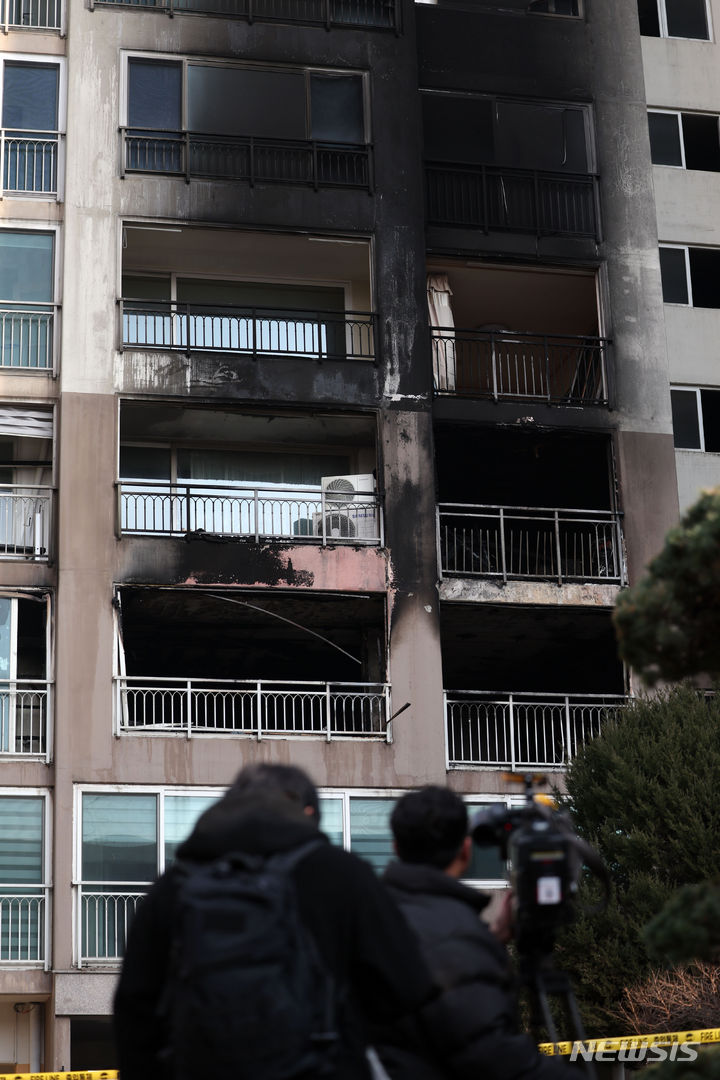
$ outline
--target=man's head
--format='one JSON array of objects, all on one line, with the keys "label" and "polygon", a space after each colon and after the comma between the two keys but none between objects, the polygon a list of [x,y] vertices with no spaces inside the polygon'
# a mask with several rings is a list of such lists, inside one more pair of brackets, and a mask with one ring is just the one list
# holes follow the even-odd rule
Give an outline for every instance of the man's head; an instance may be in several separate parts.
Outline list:
[{"label": "man's head", "polygon": [[446,788],[438,786],[428,786],[405,795],[397,803],[391,815],[391,824],[398,856],[402,862],[430,865],[456,876],[466,868],[471,848],[471,842],[468,836],[468,814],[464,803],[458,795]]},{"label": "man's head", "polygon": [[271,805],[280,812],[284,811],[293,816],[304,814],[318,822],[319,818],[319,800],[315,786],[309,777],[303,770],[291,765],[261,763],[248,766],[242,769],[227,792],[224,801],[229,807],[258,805]]}]

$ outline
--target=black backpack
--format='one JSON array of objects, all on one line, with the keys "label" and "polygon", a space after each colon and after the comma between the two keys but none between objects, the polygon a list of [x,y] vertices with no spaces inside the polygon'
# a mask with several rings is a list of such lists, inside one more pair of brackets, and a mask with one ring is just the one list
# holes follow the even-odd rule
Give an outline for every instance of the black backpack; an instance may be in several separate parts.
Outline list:
[{"label": "black backpack", "polygon": [[235,1080],[289,1080],[293,1078],[333,1076],[336,1045],[336,985],[319,958],[314,940],[300,918],[292,871],[299,862],[323,842],[314,839],[301,847],[265,858],[236,852],[206,865],[179,863],[175,867],[180,880],[175,911],[176,927],[170,973],[161,1009],[169,1031],[168,1064],[176,1080],[214,1074]]}]

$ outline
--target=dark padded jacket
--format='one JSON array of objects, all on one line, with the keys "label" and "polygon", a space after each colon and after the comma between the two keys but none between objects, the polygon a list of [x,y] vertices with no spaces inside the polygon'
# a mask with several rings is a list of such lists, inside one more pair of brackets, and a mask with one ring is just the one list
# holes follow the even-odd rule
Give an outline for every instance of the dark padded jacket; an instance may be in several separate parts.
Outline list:
[{"label": "dark padded jacket", "polygon": [[[300,914],[314,937],[324,962],[350,997],[341,1021],[342,1044],[337,1066],[337,1080],[366,1080],[370,1076],[364,1053],[367,1027],[384,1017],[410,1014],[432,995],[432,982],[408,926],[370,867],[353,855],[324,842],[294,868]],[[115,1030],[122,1080],[162,1080],[168,1073],[161,1059],[167,1043],[160,1005],[168,969],[173,933],[173,914],[177,877],[171,868],[152,888],[140,906],[132,925],[115,1000]],[[261,808],[229,814],[219,803],[202,817],[190,838],[179,848],[178,857],[190,861],[209,861],[233,851],[266,854],[289,850],[321,835],[308,819],[289,818]]]},{"label": "dark padded jacket", "polygon": [[433,1043],[434,1065],[423,1055],[418,1055],[419,1036],[407,1022],[396,1023],[375,1035],[378,1052],[393,1080],[479,1080],[579,1080],[580,1072],[540,1053],[534,1041],[519,1029],[514,978],[506,949],[479,916],[489,899],[431,866],[393,862],[385,872],[384,881],[420,941],[422,952],[441,994],[424,1010],[422,1034]]}]

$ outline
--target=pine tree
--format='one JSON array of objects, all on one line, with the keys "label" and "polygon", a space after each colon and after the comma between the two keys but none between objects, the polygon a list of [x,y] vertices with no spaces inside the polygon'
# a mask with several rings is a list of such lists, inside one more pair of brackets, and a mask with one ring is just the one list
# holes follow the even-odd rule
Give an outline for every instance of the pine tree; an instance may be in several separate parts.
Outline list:
[{"label": "pine tree", "polygon": [[[614,896],[604,913],[579,915],[560,937],[558,961],[571,975],[589,1033],[608,1034],[618,1025],[623,988],[642,982],[652,965],[643,936],[643,926],[661,910],[676,888],[716,876],[720,862],[720,801],[717,797],[717,779],[720,774],[720,699],[703,697],[687,685],[660,693],[657,698],[638,700],[606,721],[602,734],[583,749],[568,769],[566,780],[571,812],[579,832],[598,850],[609,868],[614,885]],[[596,898],[593,884],[584,882],[578,907]]]}]

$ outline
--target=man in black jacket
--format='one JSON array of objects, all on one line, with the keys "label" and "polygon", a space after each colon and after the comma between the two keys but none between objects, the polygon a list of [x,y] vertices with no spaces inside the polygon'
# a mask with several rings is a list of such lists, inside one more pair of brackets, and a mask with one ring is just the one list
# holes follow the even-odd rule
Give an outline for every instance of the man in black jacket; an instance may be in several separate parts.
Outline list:
[{"label": "man in black jacket", "polygon": [[[265,857],[322,840],[292,868],[299,915],[315,941],[319,955],[341,991],[343,1003],[338,1020],[340,1042],[334,1068],[337,1080],[367,1080],[371,1076],[366,1058],[366,1027],[385,1018],[413,1014],[433,993],[432,981],[411,932],[370,867],[353,855],[331,845],[318,830],[318,798],[313,784],[301,770],[283,765],[256,765],[244,769],[223,798],[202,815],[190,837],[179,849],[177,858],[187,863],[208,863],[236,851]],[[170,968],[180,870],[171,867],[147,894],[133,921],[115,1001],[115,1029],[122,1080],[161,1080],[174,1074],[167,1062],[169,1036],[163,1006],[163,996]],[[213,1061],[207,1060],[207,1073],[213,1073]]]},{"label": "man in black jacket", "polygon": [[[478,1080],[579,1080],[580,1072],[542,1054],[530,1037],[520,1032],[513,975],[505,947],[480,916],[489,899],[459,880],[468,868],[472,849],[465,803],[447,788],[429,787],[405,795],[397,803],[390,819],[399,860],[389,864],[384,876],[385,883],[419,939],[424,956],[441,994],[424,1012],[424,1031],[436,1048],[434,1065],[425,1053],[418,1054],[419,1036],[412,1023],[401,1021],[378,1033],[377,1050],[392,1080]],[[503,916],[498,930],[507,941],[508,915]]]}]

